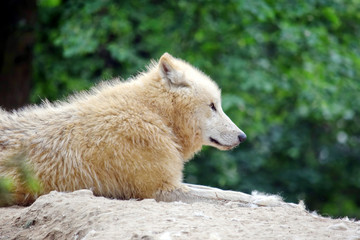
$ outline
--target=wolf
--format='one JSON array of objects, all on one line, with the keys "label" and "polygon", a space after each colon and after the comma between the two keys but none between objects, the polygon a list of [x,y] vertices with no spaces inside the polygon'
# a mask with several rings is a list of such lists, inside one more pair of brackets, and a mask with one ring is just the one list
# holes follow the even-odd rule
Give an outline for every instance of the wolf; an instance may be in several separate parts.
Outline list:
[{"label": "wolf", "polygon": [[[102,83],[87,92],[78,93],[66,100],[53,103],[45,102],[38,106],[31,106],[12,112],[0,111],[0,175],[12,179],[15,183],[14,195],[15,203],[25,205],[34,201],[38,196],[54,190],[67,192],[82,189],[91,189],[95,195],[121,199],[139,199],[152,198],[158,201],[181,201],[190,203],[196,201],[237,201],[241,203],[269,206],[280,205],[281,199],[276,196],[260,196],[183,183],[183,167],[205,144],[223,150],[230,150],[246,140],[246,134],[236,126],[222,110],[220,89],[208,76],[188,63],[165,52],[158,62],[152,61],[145,71],[125,81],[116,79]],[[32,169],[41,186],[41,191],[33,193],[22,186],[20,174],[13,168],[5,166],[8,160],[20,155],[21,162]]]}]

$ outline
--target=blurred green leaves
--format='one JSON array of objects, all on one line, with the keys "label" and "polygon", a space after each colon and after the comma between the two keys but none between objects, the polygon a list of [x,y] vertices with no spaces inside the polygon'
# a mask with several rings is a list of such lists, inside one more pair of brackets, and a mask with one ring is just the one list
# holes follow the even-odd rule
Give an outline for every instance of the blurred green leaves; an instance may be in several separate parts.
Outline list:
[{"label": "blurred green leaves", "polygon": [[166,51],[195,65],[208,74],[221,86],[223,94],[223,108],[238,126],[248,134],[248,141],[229,153],[207,148],[186,166],[186,179],[193,182],[249,192],[255,189],[272,193],[281,193],[289,202],[304,199],[309,208],[325,214],[340,216],[360,217],[360,175],[360,80],[360,24],[360,4],[359,0],[345,1],[315,0],[295,1],[251,0],[231,1],[176,1],[172,2],[146,1],[117,1],[105,0],[83,1],[56,1],[44,0],[39,2],[39,23],[37,29],[38,36],[34,54],[34,76],[32,102],[38,102],[43,98],[54,100],[65,96],[74,91],[88,88],[99,80],[120,76],[126,78],[144,69],[151,58],[157,59]]},{"label": "blurred green leaves", "polygon": [[19,153],[2,162],[1,168],[6,168],[6,173],[12,173],[12,176],[0,177],[0,207],[10,205],[13,201],[13,195],[16,190],[23,189],[28,193],[32,195],[38,195],[41,193],[42,189],[41,185],[38,179],[36,178],[34,173],[30,167],[26,163],[26,155],[23,153]]},{"label": "blurred green leaves", "polygon": [[12,201],[12,197],[11,193],[14,188],[13,182],[9,179],[8,178],[0,177],[0,207],[10,205]]},{"label": "blurred green leaves", "polygon": [[61,0],[38,0],[37,3],[39,7],[40,7],[47,8],[45,7],[50,8],[55,7],[61,4]]}]

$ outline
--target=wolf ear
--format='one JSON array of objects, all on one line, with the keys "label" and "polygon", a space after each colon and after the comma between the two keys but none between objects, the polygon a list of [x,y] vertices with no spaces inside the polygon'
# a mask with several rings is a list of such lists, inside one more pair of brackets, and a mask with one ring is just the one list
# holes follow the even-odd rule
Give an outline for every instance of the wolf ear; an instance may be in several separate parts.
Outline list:
[{"label": "wolf ear", "polygon": [[184,73],[182,71],[178,70],[174,63],[175,59],[168,53],[164,53],[161,57],[159,61],[159,69],[161,78],[166,80],[169,84],[170,86],[172,85],[178,87],[187,87],[190,85],[189,84],[184,77]]}]

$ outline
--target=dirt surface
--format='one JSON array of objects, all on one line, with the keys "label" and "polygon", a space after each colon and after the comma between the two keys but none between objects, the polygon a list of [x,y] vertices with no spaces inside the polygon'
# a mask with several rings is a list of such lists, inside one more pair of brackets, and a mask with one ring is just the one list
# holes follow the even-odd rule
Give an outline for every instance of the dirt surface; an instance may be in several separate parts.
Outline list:
[{"label": "dirt surface", "polygon": [[327,239],[355,240],[360,238],[360,222],[347,219],[336,219],[326,218],[307,212],[301,204],[294,207],[244,207],[234,202],[216,204],[210,203],[199,203],[187,204],[179,202],[168,203],[151,200],[138,201],[134,200],[125,201],[108,199],[101,197],[95,197],[90,190],[82,190],[71,193],[52,192],[39,198],[34,204],[28,207],[14,207],[0,208],[0,239],[122,239],[143,240],[158,239],[162,240],[181,239],[208,239],[212,240],[221,239],[312,239],[316,240]]}]

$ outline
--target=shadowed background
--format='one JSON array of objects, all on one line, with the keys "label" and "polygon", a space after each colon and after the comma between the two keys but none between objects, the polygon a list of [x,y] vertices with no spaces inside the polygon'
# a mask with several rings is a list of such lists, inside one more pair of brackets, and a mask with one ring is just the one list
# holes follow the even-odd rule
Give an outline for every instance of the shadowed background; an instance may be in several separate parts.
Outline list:
[{"label": "shadowed background", "polygon": [[52,100],[63,99],[73,92],[89,88],[97,82],[119,76],[125,79],[144,69],[151,59],[157,59],[166,51],[189,62],[202,70],[216,81],[222,89],[224,110],[230,117],[248,136],[248,140],[233,151],[225,152],[206,147],[195,159],[186,165],[185,181],[247,192],[257,190],[281,195],[288,201],[304,200],[310,210],[318,210],[322,215],[360,217],[360,44],[360,0],[341,1],[321,0],[287,1],[283,0],[193,1],[122,1],[100,0],[87,1],[73,0],[15,0],[1,2],[1,45],[0,106],[9,110],[31,103],[39,103],[45,98]]}]

